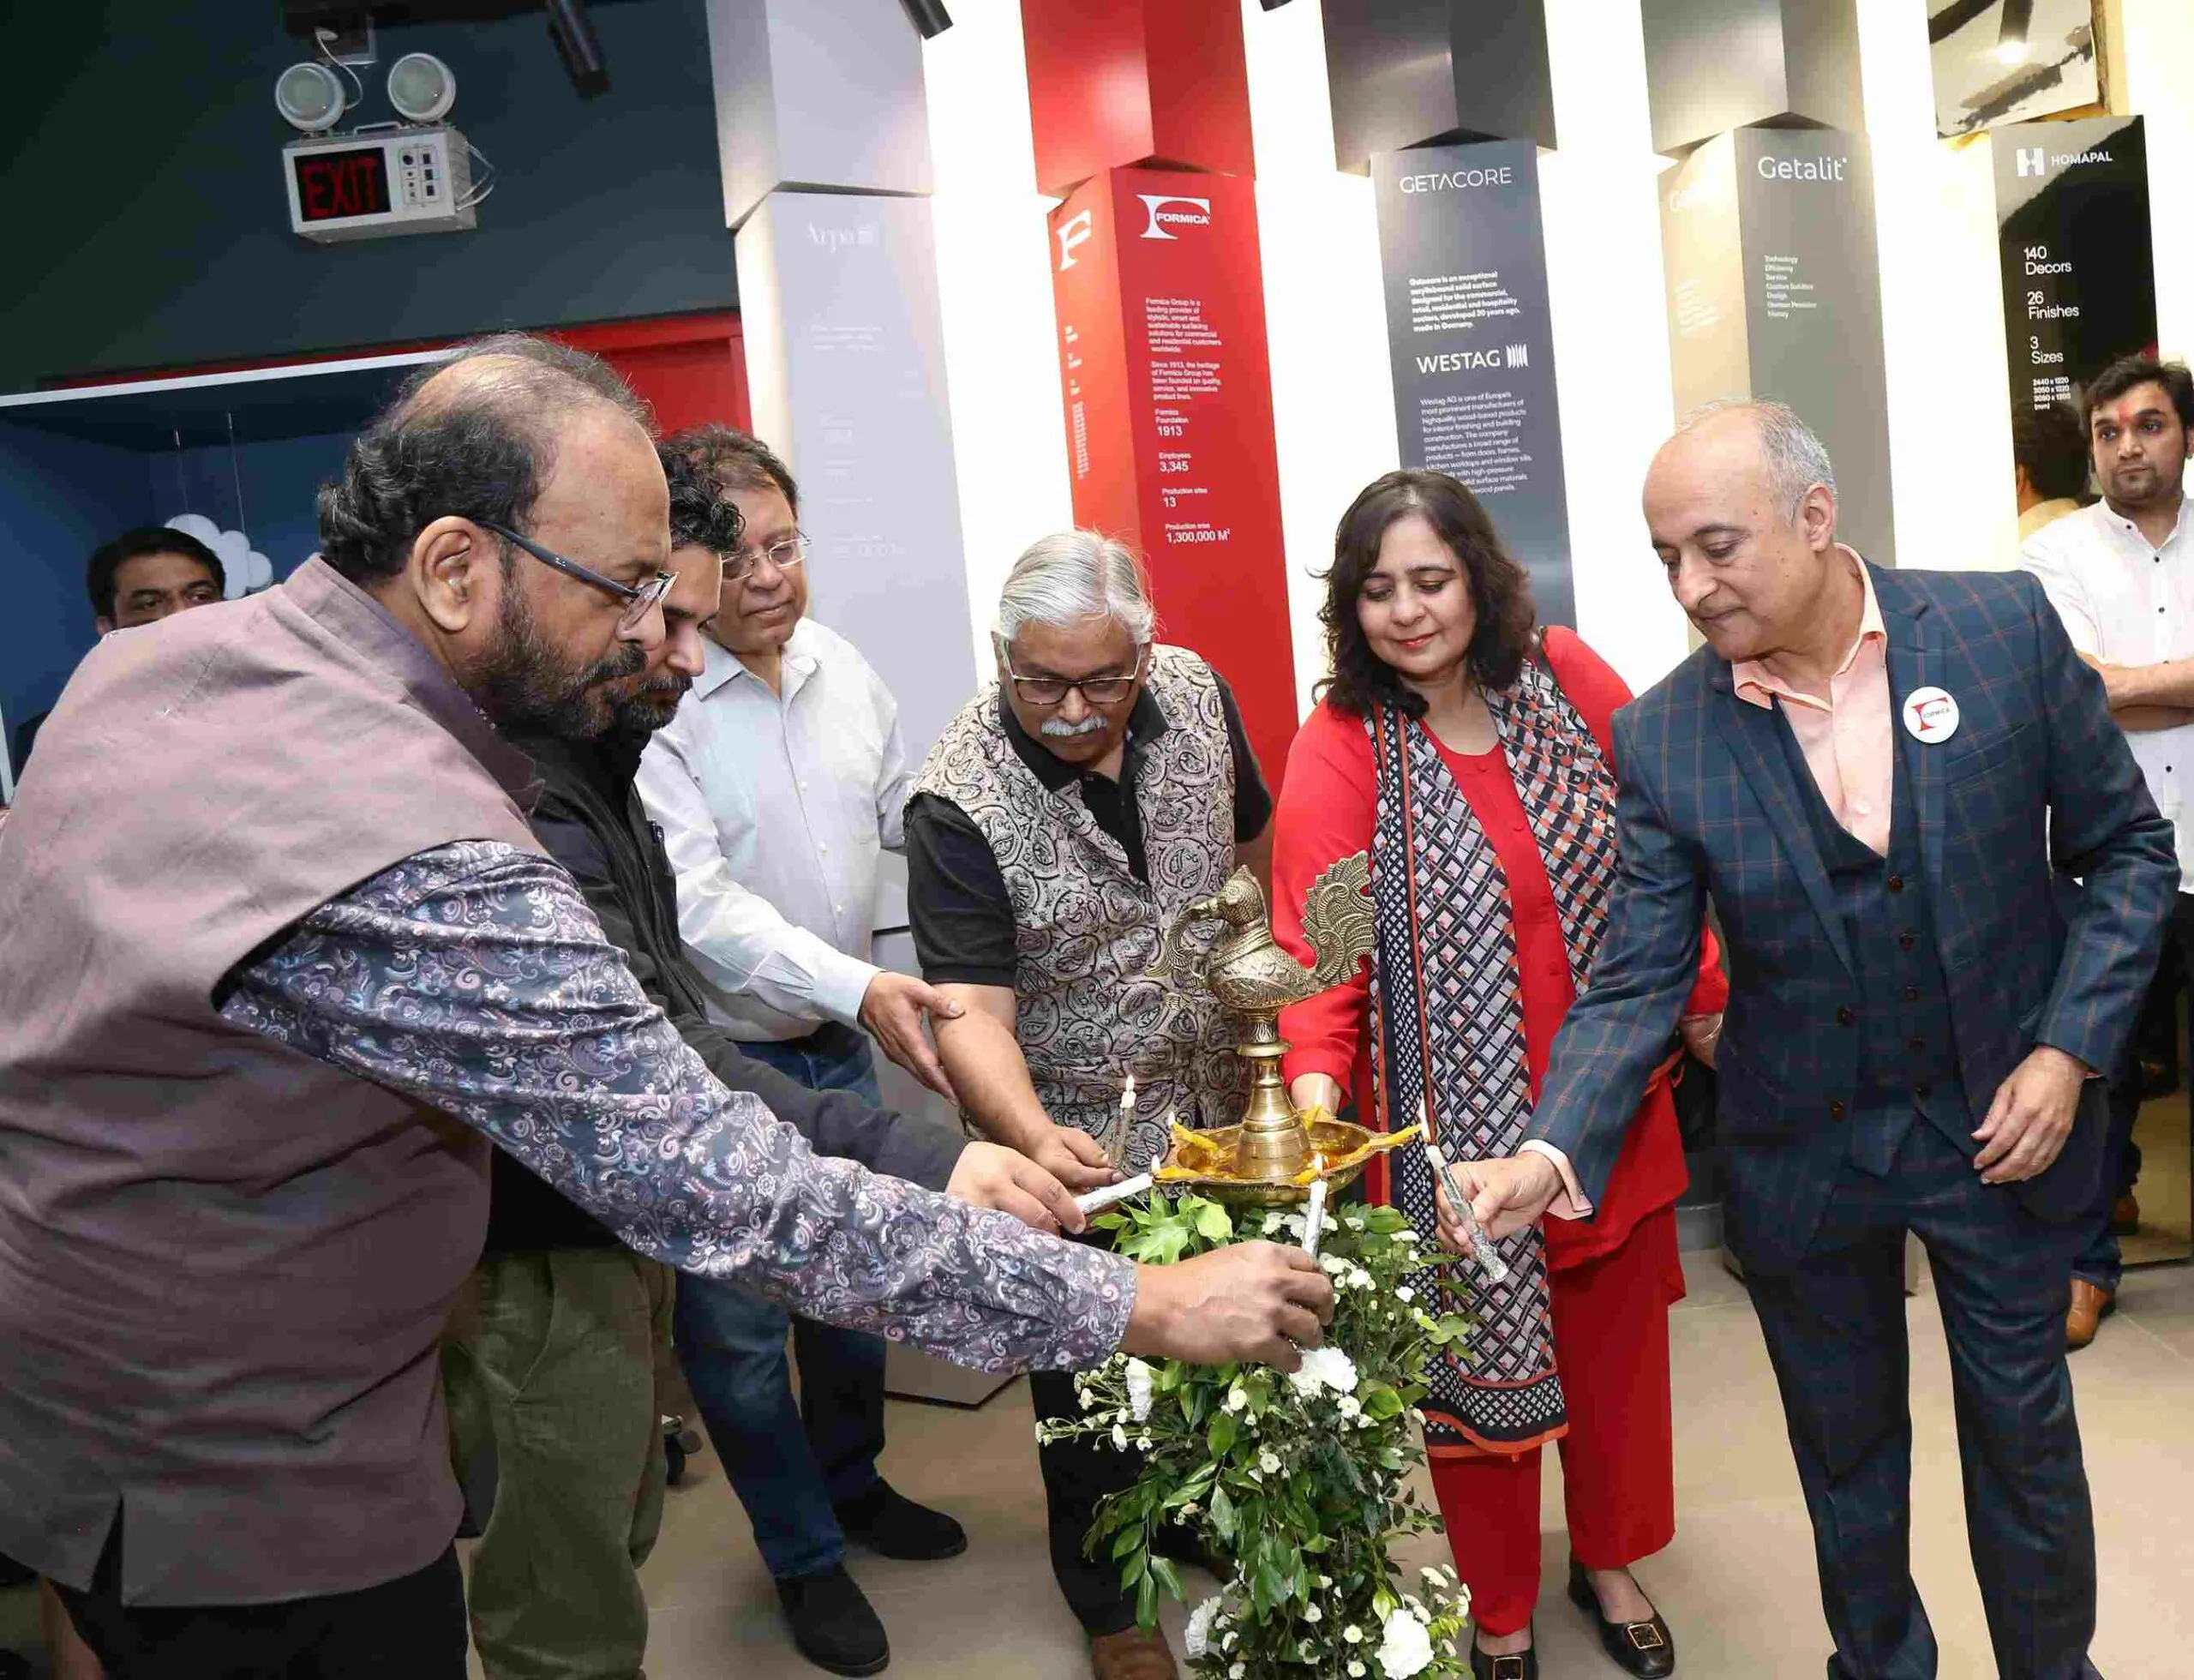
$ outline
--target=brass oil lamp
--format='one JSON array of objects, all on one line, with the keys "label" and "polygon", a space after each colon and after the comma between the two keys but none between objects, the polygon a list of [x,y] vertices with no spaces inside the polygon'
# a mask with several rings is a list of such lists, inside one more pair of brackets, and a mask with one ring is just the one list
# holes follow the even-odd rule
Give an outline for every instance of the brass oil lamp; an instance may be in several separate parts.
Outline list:
[{"label": "brass oil lamp", "polygon": [[[1264,892],[1247,867],[1238,868],[1216,895],[1188,906],[1168,929],[1150,977],[1171,983],[1201,982],[1237,1025],[1236,1054],[1250,1064],[1251,1077],[1248,1102],[1238,1122],[1202,1132],[1176,1126],[1167,1155],[1153,1173],[1155,1179],[1239,1205],[1284,1205],[1304,1201],[1315,1180],[1338,1187],[1356,1179],[1372,1155],[1399,1147],[1417,1135],[1415,1125],[1391,1135],[1339,1121],[1320,1109],[1298,1111],[1289,1098],[1280,1067],[1289,1044],[1278,1033],[1278,1012],[1346,980],[1375,946],[1376,915],[1369,897],[1369,856],[1361,851],[1328,867],[1306,893],[1303,928],[1316,959],[1308,969],[1274,942]],[[1200,963],[1187,951],[1184,937],[1195,924],[1214,919],[1224,927]]]}]

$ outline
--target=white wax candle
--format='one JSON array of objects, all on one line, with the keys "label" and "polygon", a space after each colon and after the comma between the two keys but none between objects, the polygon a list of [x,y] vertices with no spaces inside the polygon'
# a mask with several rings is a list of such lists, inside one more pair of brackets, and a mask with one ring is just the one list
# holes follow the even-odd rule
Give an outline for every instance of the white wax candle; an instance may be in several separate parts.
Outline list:
[{"label": "white wax candle", "polygon": [[[1314,1257],[1317,1254],[1324,1227],[1328,1187],[1326,1179],[1322,1176],[1314,1179],[1310,1187],[1304,1208],[1305,1228],[1302,1242],[1303,1251]],[[1322,1173],[1322,1161],[1316,1169]]]},{"label": "white wax candle", "polygon": [[1151,1173],[1146,1173],[1128,1179],[1118,1184],[1091,1191],[1076,1197],[1076,1205],[1085,1216],[1102,1210],[1119,1202],[1141,1194],[1151,1188],[1154,1181]]}]

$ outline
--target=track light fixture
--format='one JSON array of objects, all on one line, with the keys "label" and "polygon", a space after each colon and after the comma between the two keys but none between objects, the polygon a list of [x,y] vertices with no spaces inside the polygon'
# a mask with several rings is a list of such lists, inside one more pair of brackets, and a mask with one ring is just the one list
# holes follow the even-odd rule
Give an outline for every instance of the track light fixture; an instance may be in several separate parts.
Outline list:
[{"label": "track light fixture", "polygon": [[902,3],[914,26],[924,39],[933,39],[952,27],[952,20],[941,0],[902,0]]}]

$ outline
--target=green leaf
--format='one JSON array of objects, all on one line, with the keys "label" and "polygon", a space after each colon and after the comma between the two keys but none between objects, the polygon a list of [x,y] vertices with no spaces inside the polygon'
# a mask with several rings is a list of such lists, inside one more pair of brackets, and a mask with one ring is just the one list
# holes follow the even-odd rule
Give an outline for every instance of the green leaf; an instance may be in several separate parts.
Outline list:
[{"label": "green leaf", "polygon": [[1158,1619],[1159,1597],[1157,1582],[1154,1577],[1146,1573],[1136,1585],[1136,1618],[1140,1626],[1148,1628],[1155,1626]]},{"label": "green leaf", "polygon": [[1234,1543],[1238,1532],[1238,1514],[1235,1503],[1224,1487],[1220,1486],[1214,1490],[1209,1506],[1212,1526],[1221,1540],[1230,1545]]},{"label": "green leaf", "polygon": [[1406,1408],[1402,1396],[1385,1383],[1364,1385],[1360,1391],[1364,1410],[1373,1417],[1383,1421],[1400,1416]]},{"label": "green leaf", "polygon": [[1176,1567],[1172,1561],[1160,1555],[1150,1554],[1150,1572],[1158,1581],[1167,1594],[1178,1600],[1184,1597],[1182,1586]]},{"label": "green leaf", "polygon": [[1196,1209],[1195,1223],[1196,1231],[1209,1242],[1219,1244],[1230,1240],[1233,1233],[1232,1221],[1226,1209],[1217,1203],[1203,1202]]},{"label": "green leaf", "polygon": [[1148,1551],[1138,1551],[1129,1558],[1121,1572],[1121,1583],[1123,1589],[1133,1587],[1145,1576],[1151,1560]]},{"label": "green leaf", "polygon": [[1223,1459],[1236,1443],[1239,1432],[1236,1415],[1221,1408],[1212,1419],[1207,1436],[1207,1444],[1214,1459]]}]

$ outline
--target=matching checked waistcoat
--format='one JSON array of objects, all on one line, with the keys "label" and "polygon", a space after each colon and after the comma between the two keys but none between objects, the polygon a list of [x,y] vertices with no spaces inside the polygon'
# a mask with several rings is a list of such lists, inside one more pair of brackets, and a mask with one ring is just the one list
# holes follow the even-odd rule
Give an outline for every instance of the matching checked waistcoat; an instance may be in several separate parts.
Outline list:
[{"label": "matching checked waistcoat", "polygon": [[[1184,1125],[1223,1125],[1238,1119],[1247,1083],[1222,1012],[1201,985],[1148,979],[1166,927],[1188,904],[1217,892],[1234,867],[1234,765],[1218,682],[1206,663],[1184,649],[1153,646],[1147,688],[1169,727],[1138,744],[1135,787],[1149,879],[1136,879],[1123,848],[1094,821],[1075,784],[1048,790],[1016,753],[1002,725],[997,686],[987,685],[958,715],[928,756],[916,789],[957,805],[987,840],[1011,901],[1016,927],[1016,1035],[1038,1096],[1053,1120],[1105,1137],[1118,1126],[1121,1085],[1130,1071],[1136,1080],[1136,1118],[1120,1155],[1131,1172],[1164,1154],[1169,1108]],[[1190,945],[1200,957],[1212,938],[1208,924]]]}]

